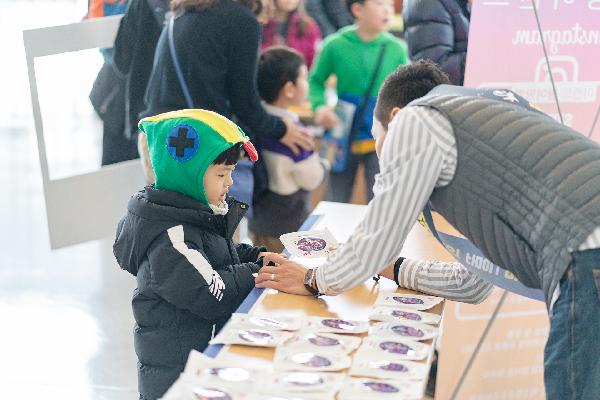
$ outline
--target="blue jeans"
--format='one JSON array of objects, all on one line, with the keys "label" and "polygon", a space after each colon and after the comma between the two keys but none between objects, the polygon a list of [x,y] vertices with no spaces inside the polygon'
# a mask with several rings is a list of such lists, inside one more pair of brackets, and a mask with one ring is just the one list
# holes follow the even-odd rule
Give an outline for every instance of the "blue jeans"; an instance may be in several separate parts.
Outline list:
[{"label": "blue jeans", "polygon": [[600,400],[600,249],[573,252],[573,261],[560,282],[560,295],[553,307],[550,319],[550,334],[545,348],[544,375],[547,400]]}]

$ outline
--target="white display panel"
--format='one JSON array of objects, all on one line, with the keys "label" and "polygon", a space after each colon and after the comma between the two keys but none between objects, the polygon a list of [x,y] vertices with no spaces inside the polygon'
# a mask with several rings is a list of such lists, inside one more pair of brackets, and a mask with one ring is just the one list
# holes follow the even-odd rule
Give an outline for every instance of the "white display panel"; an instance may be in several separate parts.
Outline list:
[{"label": "white display panel", "polygon": [[44,192],[51,249],[53,249],[114,235],[118,220],[124,213],[127,201],[132,194],[144,185],[144,178],[139,160],[133,160],[101,168],[96,171],[55,179],[50,172],[46,142],[52,140],[53,132],[45,132],[36,75],[36,58],[97,48],[112,47],[121,16],[115,16],[89,20],[73,24],[28,30],[23,33],[33,112]]}]

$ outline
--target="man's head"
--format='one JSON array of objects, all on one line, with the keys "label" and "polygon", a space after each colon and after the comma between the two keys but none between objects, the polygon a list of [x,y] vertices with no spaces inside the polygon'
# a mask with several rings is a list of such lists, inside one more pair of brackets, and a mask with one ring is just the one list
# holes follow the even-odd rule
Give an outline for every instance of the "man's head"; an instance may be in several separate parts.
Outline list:
[{"label": "man's head", "polygon": [[240,147],[244,148],[254,162],[257,158],[257,153],[249,139],[238,126],[226,118],[214,112],[196,109],[169,112],[142,119],[139,124],[139,129],[147,135],[148,146],[153,169],[156,176],[155,188],[179,192],[205,204],[218,205],[232,183],[231,174],[240,156],[241,151]]},{"label": "man's head", "polygon": [[265,50],[260,56],[258,66],[257,82],[259,94],[264,101],[269,104],[278,104],[284,107],[303,105],[307,101],[308,87],[308,70],[303,56],[298,52],[290,48],[277,46]]},{"label": "man's head", "polygon": [[424,96],[437,86],[443,84],[451,84],[447,75],[435,64],[429,61],[420,60],[413,63],[399,67],[388,76],[380,88],[374,113],[373,126],[373,135],[376,140],[377,144],[376,148],[379,155],[388,129],[389,123],[401,109],[414,100]]},{"label": "man's head", "polygon": [[361,29],[371,34],[377,34],[389,30],[390,25],[393,14],[393,0],[346,0],[347,7],[355,20],[355,24]]}]

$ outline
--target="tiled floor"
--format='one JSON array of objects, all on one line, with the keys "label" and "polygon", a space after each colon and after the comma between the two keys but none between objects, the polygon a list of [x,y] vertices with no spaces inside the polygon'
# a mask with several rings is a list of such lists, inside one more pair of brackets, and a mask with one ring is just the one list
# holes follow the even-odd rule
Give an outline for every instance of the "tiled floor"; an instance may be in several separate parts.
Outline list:
[{"label": "tiled floor", "polygon": [[[125,400],[137,398],[135,357],[132,338],[131,292],[135,284],[133,277],[120,270],[111,254],[111,238],[54,251],[50,250],[47,230],[41,177],[30,105],[29,91],[21,33],[23,29],[78,21],[85,11],[87,0],[55,1],[2,0],[0,4],[0,34],[3,51],[0,78],[0,314],[0,399],[84,400],[89,399]],[[67,78],[85,82],[95,75],[98,56],[94,54],[77,63],[78,73],[66,69],[47,84],[51,91],[47,96],[47,124],[54,124],[67,117],[72,126],[85,126],[89,136],[78,135],[74,145],[80,150],[76,158],[66,160],[58,147],[54,154],[50,154],[52,174],[69,174],[96,167],[99,159],[98,126],[86,102],[72,99],[73,91],[55,91],[52,86],[58,84],[79,88],[75,93],[88,93],[88,86],[74,85]],[[58,59],[54,63],[60,65],[68,63]],[[54,144],[63,139],[53,138]]]}]

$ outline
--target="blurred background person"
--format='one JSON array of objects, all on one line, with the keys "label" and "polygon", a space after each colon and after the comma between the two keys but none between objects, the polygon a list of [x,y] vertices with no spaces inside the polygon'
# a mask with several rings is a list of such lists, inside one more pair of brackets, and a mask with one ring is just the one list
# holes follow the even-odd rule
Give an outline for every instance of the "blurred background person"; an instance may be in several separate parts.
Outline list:
[{"label": "blurred background person", "polygon": [[430,60],[439,65],[444,72],[448,75],[452,83],[456,85],[463,85],[464,78],[471,6],[467,0],[405,0],[403,10],[404,34],[411,60],[425,59]]},{"label": "blurred background person", "polygon": [[274,0],[274,16],[266,23],[263,29],[263,34],[261,47],[263,50],[274,45],[284,45],[293,48],[303,55],[309,69],[316,53],[317,47],[321,40],[321,33],[318,25],[306,12],[303,0]]},{"label": "blurred background person", "polygon": [[[97,75],[89,95],[90,102],[103,123],[101,165],[107,165],[136,158],[138,156],[136,143],[125,136],[125,79],[115,70],[113,62],[113,48],[101,49],[104,62]],[[89,0],[88,5],[88,12],[85,19],[99,18],[122,14],[127,10],[128,0]]]},{"label": "blurred background person", "polygon": [[[391,0],[347,0],[347,5],[355,19],[355,24],[343,28],[326,38],[310,72],[309,83],[309,98],[315,114],[316,125],[332,128],[338,125],[340,121],[333,107],[328,104],[325,93],[326,83],[331,75],[336,77],[336,91],[338,99],[356,107],[350,125],[337,146],[335,160],[331,160],[332,166],[326,199],[331,201],[342,202],[350,201],[359,164],[363,164],[366,184],[367,200],[372,199],[375,176],[379,171],[379,165],[375,150],[375,143],[371,134],[374,107],[378,90],[385,78],[400,65],[408,63],[408,57],[405,44],[388,32],[393,14],[393,4]],[[323,139],[331,141],[331,133]]]},{"label": "blurred background person", "polygon": [[[268,135],[263,135],[259,141],[261,156],[265,164],[268,176],[268,189],[255,199],[253,216],[249,224],[254,244],[264,246],[270,251],[280,253],[284,248],[279,238],[283,234],[297,231],[308,217],[311,211],[311,192],[317,188],[325,178],[328,171],[328,164],[314,151],[302,151],[300,155],[295,155],[286,147]],[[307,103],[308,85],[308,71],[304,58],[299,52],[287,47],[276,46],[266,50],[260,55],[258,70],[258,90],[265,103],[265,109],[272,115],[289,118],[301,124],[298,114],[290,110],[291,107],[300,107]]]},{"label": "blurred background person", "polygon": [[346,5],[344,0],[306,0],[306,9],[308,13],[319,25],[323,38],[335,32],[345,26],[351,25],[353,22],[353,18]]},{"label": "blurred background person", "polygon": [[[236,121],[247,132],[252,136],[270,135],[297,154],[303,149],[309,150],[313,149],[313,138],[292,121],[267,114],[261,104],[256,85],[256,74],[261,28],[256,16],[262,12],[261,0],[172,0],[171,5],[174,15],[172,36],[173,52],[181,69],[181,81],[178,76],[169,44],[168,26],[163,31],[157,45],[153,67],[145,97],[146,109],[140,116],[144,117],[190,107],[211,110]],[[232,195],[247,204],[252,205],[253,181],[252,163],[248,160],[241,160],[235,170],[234,185],[231,190]],[[189,93],[190,99],[186,100],[183,84]],[[142,134],[139,139],[145,141]]]},{"label": "blurred background person", "polygon": [[113,60],[115,66],[124,79],[124,96],[125,100],[124,109],[124,136],[136,147],[138,128],[139,114],[145,109],[144,96],[152,68],[155,49],[163,27],[166,13],[169,8],[170,0],[130,0],[129,6],[120,23],[119,29],[115,40]]}]

